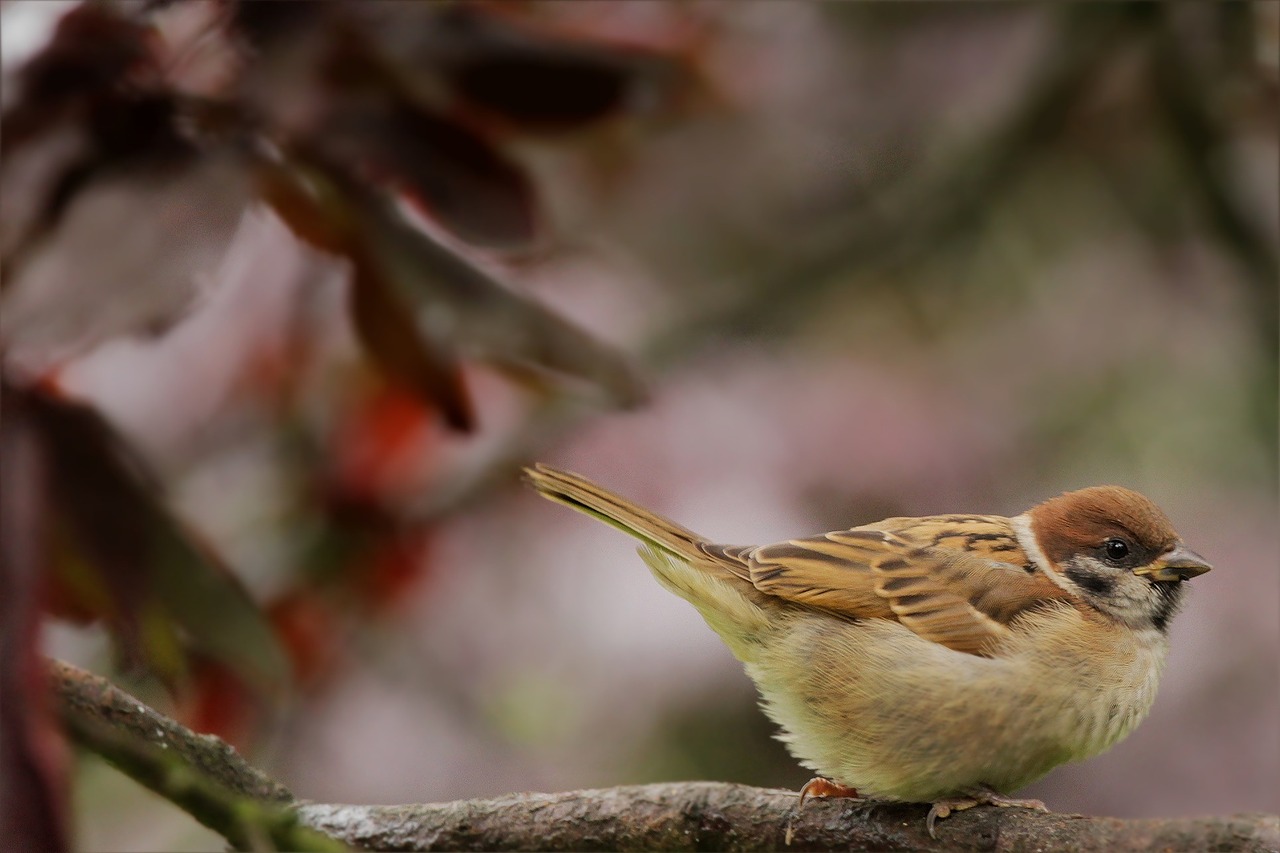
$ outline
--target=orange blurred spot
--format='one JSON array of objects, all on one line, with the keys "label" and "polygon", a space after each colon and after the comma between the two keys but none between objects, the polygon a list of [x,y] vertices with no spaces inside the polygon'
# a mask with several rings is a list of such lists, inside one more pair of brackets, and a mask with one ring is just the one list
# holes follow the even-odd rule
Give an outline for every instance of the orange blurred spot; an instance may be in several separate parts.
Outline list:
[{"label": "orange blurred spot", "polygon": [[364,603],[377,613],[396,606],[416,584],[428,574],[431,566],[429,557],[434,538],[430,529],[421,528],[402,532],[378,543],[361,566],[355,567],[353,577]]},{"label": "orange blurred spot", "polygon": [[340,618],[331,605],[318,593],[305,589],[298,589],[267,607],[267,614],[290,657],[298,684],[305,688],[321,682],[333,669],[341,641]]},{"label": "orange blurred spot", "polygon": [[400,386],[382,385],[365,400],[353,406],[346,422],[337,430],[333,448],[337,486],[350,498],[378,501],[413,490],[424,472],[425,465],[439,447],[438,413],[417,395]]},{"label": "orange blurred spot", "polygon": [[210,659],[201,659],[193,665],[189,691],[178,702],[177,717],[196,732],[215,734],[239,749],[244,749],[260,718],[262,709],[243,682],[230,669]]}]

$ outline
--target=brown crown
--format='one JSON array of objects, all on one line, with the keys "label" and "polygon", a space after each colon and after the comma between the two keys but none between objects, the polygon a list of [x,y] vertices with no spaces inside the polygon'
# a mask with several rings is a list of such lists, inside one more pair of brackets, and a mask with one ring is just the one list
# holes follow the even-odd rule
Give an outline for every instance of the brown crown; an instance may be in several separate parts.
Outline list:
[{"label": "brown crown", "polygon": [[1098,486],[1065,493],[1046,501],[1030,510],[1032,527],[1041,548],[1056,567],[1065,559],[1074,554],[1097,548],[1110,537],[1123,537],[1154,555],[1162,554],[1178,543],[1178,536],[1167,516],[1151,501],[1141,494],[1119,486]]}]

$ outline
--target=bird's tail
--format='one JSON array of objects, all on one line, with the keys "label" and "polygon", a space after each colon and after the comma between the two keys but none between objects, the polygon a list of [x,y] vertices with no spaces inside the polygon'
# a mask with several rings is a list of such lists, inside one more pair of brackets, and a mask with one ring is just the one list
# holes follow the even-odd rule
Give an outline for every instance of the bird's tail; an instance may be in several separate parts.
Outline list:
[{"label": "bird's tail", "polygon": [[524,472],[527,481],[543,496],[594,517],[640,540],[650,547],[684,560],[705,561],[708,555],[698,546],[707,543],[704,538],[681,526],[597,485],[578,475],[541,464],[536,464]]},{"label": "bird's tail", "polygon": [[760,646],[757,637],[771,628],[764,602],[767,597],[754,588],[747,565],[740,556],[742,549],[717,547],[686,528],[647,510],[575,474],[538,464],[525,470],[526,479],[543,496],[601,520],[643,542],[639,553],[658,581],[669,590],[693,604],[739,659],[750,664]]}]

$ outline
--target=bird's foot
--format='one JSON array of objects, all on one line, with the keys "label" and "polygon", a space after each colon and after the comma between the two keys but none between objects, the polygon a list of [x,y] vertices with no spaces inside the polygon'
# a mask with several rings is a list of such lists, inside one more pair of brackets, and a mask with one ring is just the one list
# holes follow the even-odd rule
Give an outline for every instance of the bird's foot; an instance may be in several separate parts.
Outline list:
[{"label": "bird's foot", "polygon": [[801,788],[796,812],[788,818],[784,842],[785,846],[790,846],[793,839],[793,820],[799,813],[808,798],[846,798],[862,800],[858,804],[859,810],[875,805],[874,801],[862,799],[856,789],[842,785],[824,777],[814,777]]},{"label": "bird's foot", "polygon": [[937,819],[944,819],[954,812],[965,810],[980,805],[986,805],[1035,809],[1041,811],[1048,811],[1043,801],[1032,799],[1022,799],[1007,797],[985,786],[978,786],[961,791],[961,796],[942,799],[933,803],[926,820],[926,826],[930,836],[936,838],[935,825]]},{"label": "bird's foot", "polygon": [[799,793],[799,801],[798,808],[802,808],[806,800],[811,797],[816,798],[860,798],[857,789],[842,785],[824,777],[814,777],[802,787]]}]

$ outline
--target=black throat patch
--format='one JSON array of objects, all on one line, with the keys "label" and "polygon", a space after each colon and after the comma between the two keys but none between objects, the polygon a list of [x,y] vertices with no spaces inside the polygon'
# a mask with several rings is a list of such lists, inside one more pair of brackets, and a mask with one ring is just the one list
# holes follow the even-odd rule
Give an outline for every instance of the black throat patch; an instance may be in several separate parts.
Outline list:
[{"label": "black throat patch", "polygon": [[1165,632],[1170,619],[1177,612],[1184,594],[1183,581],[1173,581],[1171,582],[1155,582],[1154,586],[1157,594],[1155,611],[1152,615],[1152,624],[1158,631]]}]

